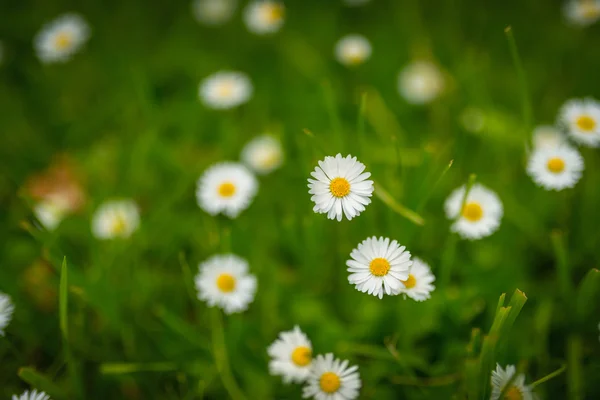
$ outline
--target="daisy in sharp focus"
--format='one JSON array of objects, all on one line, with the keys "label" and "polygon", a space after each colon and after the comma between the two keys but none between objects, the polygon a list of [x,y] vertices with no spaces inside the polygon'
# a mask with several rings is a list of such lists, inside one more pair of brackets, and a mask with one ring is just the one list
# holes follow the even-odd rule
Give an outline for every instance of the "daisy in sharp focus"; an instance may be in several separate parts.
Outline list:
[{"label": "daisy in sharp focus", "polygon": [[342,220],[343,214],[349,220],[359,215],[371,201],[371,197],[374,190],[373,180],[368,180],[371,174],[365,171],[365,165],[359,162],[356,157],[349,155],[344,158],[338,153],[335,157],[327,156],[323,161],[319,161],[311,175],[314,179],[308,179],[309,194],[314,195],[310,198],[315,204],[313,211],[319,213],[326,213],[329,219]]},{"label": "daisy in sharp focus", "polygon": [[303,389],[303,398],[311,398],[319,400],[352,400],[358,398],[361,385],[360,377],[357,366],[348,367],[348,361],[344,361],[334,358],[333,353],[329,353],[324,356],[319,354],[313,361],[306,385]]},{"label": "daisy in sharp focus", "polygon": [[50,63],[65,62],[69,60],[73,54],[77,53],[82,46],[86,43],[89,38],[90,34],[89,26],[83,18],[77,14],[70,13],[61,16],[44,26],[34,39],[34,45],[38,58],[44,63]]},{"label": "daisy in sharp focus", "polygon": [[213,25],[211,26],[221,25],[229,21],[232,17],[235,11],[237,4],[237,0],[194,0],[192,3],[192,9],[194,16],[199,23],[206,25]]},{"label": "daisy in sharp focus", "polygon": [[564,5],[563,11],[567,20],[573,25],[586,26],[593,24],[600,19],[600,0],[568,0]]},{"label": "daisy in sharp focus", "polygon": [[402,281],[402,286],[399,292],[417,301],[424,301],[430,298],[430,294],[436,287],[432,284],[435,280],[435,277],[431,271],[430,266],[420,259],[415,257],[409,271],[408,279]]},{"label": "daisy in sharp focus", "polygon": [[209,167],[202,175],[197,182],[196,196],[198,204],[203,210],[213,216],[221,213],[231,218],[235,218],[244,210],[249,207],[258,190],[258,182],[256,178],[249,169],[242,164],[230,162],[222,162]]},{"label": "daisy in sharp focus", "polygon": [[50,400],[50,397],[44,392],[38,392],[37,390],[34,390],[30,391],[26,391],[22,394],[18,396],[13,394],[12,399],[13,400]]},{"label": "daisy in sharp focus", "polygon": [[284,4],[278,1],[262,0],[256,0],[249,3],[244,10],[244,21],[249,31],[255,34],[262,35],[274,33],[280,30],[284,22],[285,10]]},{"label": "daisy in sharp focus", "polygon": [[138,228],[140,221],[139,210],[136,204],[133,200],[117,200],[103,203],[95,212],[92,221],[92,231],[95,237],[99,239],[129,238]]},{"label": "daisy in sharp focus", "polygon": [[337,61],[346,66],[356,66],[361,64],[370,58],[372,51],[370,42],[364,36],[356,34],[352,34],[343,37],[336,43],[334,51]]},{"label": "daisy in sharp focus", "polygon": [[268,135],[264,135],[255,138],[246,144],[242,151],[241,156],[242,162],[248,166],[258,174],[264,175],[270,173],[282,165],[284,156],[280,141],[272,136]]},{"label": "daisy in sharp focus", "polygon": [[211,257],[199,265],[199,272],[195,278],[195,285],[198,292],[198,299],[204,301],[211,307],[216,306],[224,310],[225,313],[230,314],[245,311],[254,299],[257,286],[257,281],[254,275],[249,274],[247,261],[233,254],[224,254],[222,255],[216,255]]},{"label": "daisy in sharp focus", "polygon": [[432,101],[440,95],[444,88],[444,78],[442,73],[436,65],[430,62],[424,61],[415,61],[403,68],[398,77],[398,89],[403,98],[410,103],[419,105],[428,103]]},{"label": "daisy in sharp focus", "polygon": [[590,147],[600,147],[600,103],[594,99],[590,98],[584,99],[573,99],[566,102],[562,107],[559,113],[559,122],[566,130],[568,135],[574,140],[580,144]]},{"label": "daisy in sharp focus", "polygon": [[558,129],[553,126],[547,125],[542,125],[536,127],[533,132],[532,136],[532,140],[534,149],[543,148],[552,148],[562,144],[567,143],[562,133]]},{"label": "daisy in sharp focus", "polygon": [[312,346],[310,341],[306,335],[302,332],[298,326],[295,326],[293,330],[289,331],[281,332],[278,339],[269,346],[267,350],[268,354],[271,358],[269,365],[270,375],[281,375],[285,384],[290,382],[301,383],[305,381],[309,374],[312,360]]},{"label": "daisy in sharp focus", "polygon": [[456,232],[463,238],[471,240],[480,239],[490,235],[498,229],[503,215],[503,207],[501,201],[495,193],[482,185],[478,184],[474,184],[468,194],[464,207],[461,208],[463,199],[465,192],[465,186],[460,187],[453,192],[446,201],[444,206],[446,214],[449,219],[455,220],[451,228],[452,231]]},{"label": "daisy in sharp focus", "polygon": [[584,169],[584,162],[582,157],[577,150],[567,145],[559,145],[555,147],[536,149],[530,156],[527,167],[527,172],[538,186],[540,186],[547,190],[560,190],[574,187],[581,177]]},{"label": "daisy in sharp focus", "polygon": [[4,336],[4,331],[12,318],[12,315],[14,311],[14,305],[13,305],[10,297],[4,293],[0,292],[0,336]]},{"label": "daisy in sharp focus", "polygon": [[217,109],[230,109],[241,105],[249,101],[253,92],[253,87],[251,81],[245,74],[238,72],[224,71],[220,71],[206,78],[200,83],[199,90],[199,97],[206,107]]},{"label": "daisy in sharp focus", "polygon": [[391,241],[387,238],[370,237],[361,242],[350,254],[351,259],[346,262],[350,274],[348,278],[349,283],[355,285],[356,289],[365,293],[382,298],[384,294],[391,295],[398,295],[404,286],[402,282],[410,279],[409,271],[412,264],[410,252],[406,251],[406,246],[400,246],[396,240]]},{"label": "daisy in sharp focus", "polygon": [[[492,389],[491,400],[500,400],[500,396],[505,387],[516,372],[515,366],[508,364],[505,370],[497,363],[496,368],[492,373],[491,378]],[[525,384],[525,377],[523,374],[519,374],[512,382],[510,387],[504,392],[504,396],[502,400],[533,400],[534,396],[531,388]]]}]

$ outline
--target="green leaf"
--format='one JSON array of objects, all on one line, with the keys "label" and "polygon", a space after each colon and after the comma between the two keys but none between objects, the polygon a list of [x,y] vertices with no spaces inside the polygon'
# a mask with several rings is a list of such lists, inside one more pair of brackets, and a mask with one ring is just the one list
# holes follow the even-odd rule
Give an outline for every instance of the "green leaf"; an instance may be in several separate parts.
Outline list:
[{"label": "green leaf", "polygon": [[591,269],[585,276],[577,289],[576,298],[576,305],[575,309],[577,318],[580,323],[584,323],[589,315],[597,315],[593,313],[597,310],[597,303],[598,294],[600,291],[600,271],[597,269]]},{"label": "green leaf", "polygon": [[42,391],[49,395],[53,400],[59,400],[67,398],[66,393],[58,386],[47,377],[38,372],[32,368],[26,367],[19,369],[18,376],[24,381],[39,391]]},{"label": "green leaf", "polygon": [[555,229],[551,234],[551,239],[556,260],[557,274],[558,283],[563,299],[568,300],[572,298],[573,286],[567,258],[567,252],[564,240],[564,236],[562,232]]}]

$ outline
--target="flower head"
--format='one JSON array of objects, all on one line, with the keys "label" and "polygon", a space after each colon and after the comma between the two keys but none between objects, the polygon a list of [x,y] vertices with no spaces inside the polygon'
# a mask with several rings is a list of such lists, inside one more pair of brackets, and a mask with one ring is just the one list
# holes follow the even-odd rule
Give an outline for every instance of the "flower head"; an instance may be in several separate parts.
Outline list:
[{"label": "flower head", "polygon": [[34,45],[38,58],[44,63],[48,63],[67,62],[85,43],[89,39],[90,33],[89,26],[83,18],[77,14],[70,13],[61,16],[44,26],[34,39]]},{"label": "flower head", "polygon": [[400,72],[398,80],[398,88],[400,93],[405,100],[412,104],[425,104],[430,102],[440,95],[444,87],[444,79],[442,73],[436,65],[430,62],[424,61],[415,61],[408,65]]},{"label": "flower head", "polygon": [[221,71],[206,78],[200,83],[199,90],[199,96],[202,101],[207,107],[215,109],[230,109],[248,102],[252,96],[253,88],[251,81],[245,74],[239,72]]},{"label": "flower head", "polygon": [[540,148],[534,151],[530,156],[527,168],[528,173],[537,185],[549,190],[560,190],[574,187],[581,177],[584,166],[584,162],[582,157],[577,150],[567,145],[561,145],[551,148]]},{"label": "flower head", "polygon": [[334,358],[333,353],[329,353],[324,356],[319,354],[313,361],[308,379],[303,391],[303,398],[311,398],[319,400],[352,400],[358,398],[359,392],[361,385],[360,377],[357,366],[348,367],[348,361],[344,361]]},{"label": "flower head", "polygon": [[12,399],[13,400],[50,400],[50,396],[43,392],[39,392],[36,390],[32,390],[34,391],[26,391],[22,394],[18,396],[13,394]]},{"label": "flower head", "polygon": [[305,381],[309,374],[312,360],[312,346],[310,341],[297,325],[293,330],[279,333],[279,338],[268,347],[267,351],[271,359],[269,366],[271,375],[281,375],[285,384],[292,382],[301,383]]},{"label": "flower head", "polygon": [[415,257],[409,270],[409,274],[407,279],[402,281],[402,286],[399,292],[419,302],[430,298],[430,294],[436,287],[432,284],[435,280],[435,277],[431,271],[430,266],[420,259]]},{"label": "flower head", "polygon": [[464,206],[461,205],[465,194],[465,186],[461,187],[455,190],[445,202],[445,211],[448,218],[456,221],[451,226],[452,231],[456,232],[462,237],[469,240],[480,239],[490,235],[498,229],[503,215],[503,207],[501,201],[494,192],[479,184],[474,184],[468,194]]},{"label": "flower head", "polygon": [[567,0],[564,5],[563,11],[568,22],[574,25],[585,26],[591,25],[600,19],[600,0]]},{"label": "flower head", "polygon": [[4,330],[8,325],[11,319],[12,319],[12,315],[14,311],[14,305],[13,305],[10,297],[4,293],[0,292],[0,336],[4,336]]},{"label": "flower head", "polygon": [[371,44],[364,36],[356,34],[353,34],[342,37],[336,44],[334,50],[337,61],[346,66],[355,66],[361,64],[370,58],[372,51]]},{"label": "flower head", "polygon": [[281,166],[283,162],[283,151],[279,140],[269,135],[265,135],[254,138],[246,144],[241,153],[241,158],[243,162],[258,174],[262,174],[262,175],[270,173]]},{"label": "flower head", "polygon": [[256,0],[249,3],[244,10],[244,21],[249,31],[258,35],[272,34],[280,30],[284,22],[285,14],[285,8],[282,2],[267,0],[258,1]]},{"label": "flower head", "polygon": [[192,7],[193,14],[197,21],[205,25],[213,25],[211,26],[221,25],[229,21],[232,17],[235,11],[237,4],[237,0],[193,0]]},{"label": "flower head", "polygon": [[[508,383],[516,372],[515,366],[508,364],[505,370],[498,364],[496,366],[496,370],[492,371],[491,379],[492,389],[491,400],[500,400],[500,396]],[[531,388],[525,385],[525,377],[523,374],[519,374],[512,382],[510,387],[504,392],[504,400],[533,400],[534,398]]]},{"label": "flower head", "polygon": [[140,222],[139,211],[136,203],[132,200],[118,200],[116,201],[109,201],[102,204],[96,211],[92,220],[92,231],[95,237],[99,239],[103,239],[126,238],[130,237],[132,233],[136,231]]},{"label": "flower head", "polygon": [[562,107],[559,113],[559,122],[566,130],[568,135],[574,140],[580,144],[590,147],[600,147],[600,103],[593,99],[588,98],[583,100],[575,99],[567,101]]},{"label": "flower head", "polygon": [[536,127],[533,132],[532,136],[533,144],[534,149],[545,148],[551,148],[556,147],[565,143],[566,141],[562,133],[558,129],[553,126],[546,125],[542,125]]}]

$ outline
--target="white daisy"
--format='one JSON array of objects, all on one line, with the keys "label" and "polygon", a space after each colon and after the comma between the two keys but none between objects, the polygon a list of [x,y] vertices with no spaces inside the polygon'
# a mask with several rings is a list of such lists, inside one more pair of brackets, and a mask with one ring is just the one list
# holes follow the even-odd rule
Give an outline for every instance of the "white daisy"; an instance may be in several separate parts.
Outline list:
[{"label": "white daisy", "polygon": [[343,37],[336,43],[334,51],[337,61],[346,66],[355,66],[361,64],[370,58],[372,51],[371,44],[364,36],[356,34],[352,34]]},{"label": "white daisy", "polygon": [[308,179],[309,194],[314,195],[310,198],[315,204],[313,211],[319,213],[326,213],[328,218],[341,221],[344,214],[349,221],[359,215],[371,201],[371,197],[374,190],[373,181],[368,179],[371,174],[365,171],[365,165],[359,162],[356,157],[349,155],[344,158],[338,153],[335,157],[327,156],[323,161],[319,161],[317,166],[311,174],[315,179]]},{"label": "white daisy", "polygon": [[90,32],[87,22],[78,14],[69,13],[61,16],[44,26],[34,39],[34,45],[38,58],[44,63],[49,63],[66,62],[82,47],[89,38]]},{"label": "white daisy", "polygon": [[33,211],[37,219],[38,219],[45,229],[52,231],[56,229],[60,223],[70,210],[67,200],[57,196],[51,196],[39,202],[34,206]]},{"label": "white daisy", "polygon": [[333,353],[329,353],[324,356],[319,354],[313,361],[306,385],[303,389],[303,398],[311,398],[319,400],[352,400],[358,398],[359,392],[361,385],[360,377],[357,366],[348,367],[349,362],[345,360],[334,359]]},{"label": "white daisy", "polygon": [[528,173],[537,185],[542,187],[547,190],[560,190],[574,187],[581,177],[584,166],[584,162],[582,157],[577,150],[567,145],[560,145],[560,146],[549,148],[540,148],[534,151],[530,156],[527,168]]},{"label": "white daisy", "polygon": [[271,358],[269,365],[270,375],[281,375],[285,384],[290,382],[301,383],[305,381],[309,374],[312,360],[312,346],[310,341],[297,325],[293,330],[289,331],[281,332],[278,339],[269,346],[267,350],[268,354]]},{"label": "white daisy", "polygon": [[254,300],[257,284],[256,277],[248,273],[248,265],[247,261],[233,254],[225,254],[221,255],[216,255],[211,257],[199,265],[199,272],[195,278],[195,285],[198,292],[198,299],[206,302],[211,307],[217,306],[224,310],[226,314],[241,312],[247,309],[249,304]]},{"label": "white daisy", "polygon": [[582,99],[573,99],[566,102],[562,107],[559,113],[559,123],[564,126],[567,132],[574,140],[583,145],[591,147],[600,147],[600,103],[594,99],[590,98]]},{"label": "white daisy", "polygon": [[540,148],[551,148],[556,147],[565,143],[565,138],[559,130],[553,126],[547,125],[542,125],[536,127],[533,132],[532,136],[533,146],[535,149]]},{"label": "white daisy", "polygon": [[465,187],[463,186],[455,190],[445,202],[445,211],[448,218],[455,220],[451,228],[452,231],[456,232],[462,237],[470,240],[479,239],[490,235],[498,229],[503,215],[503,207],[501,201],[494,192],[479,184],[474,184],[469,192],[464,206],[461,211],[462,203],[465,192]]},{"label": "white daisy", "polygon": [[592,24],[600,19],[600,0],[568,0],[564,5],[563,11],[567,20],[574,25],[587,26]]},{"label": "white daisy", "polygon": [[384,294],[391,295],[398,295],[404,286],[402,282],[410,278],[409,269],[412,264],[410,251],[405,251],[406,247],[401,245],[395,240],[391,241],[387,238],[380,237],[379,240],[374,236],[363,240],[350,254],[351,260],[347,260],[346,264],[350,273],[348,280],[350,284],[354,284],[357,290],[382,298]]},{"label": "white daisy", "polygon": [[14,311],[14,307],[12,303],[11,298],[7,295],[1,292],[0,293],[0,336],[4,336],[4,330],[8,325],[11,319],[12,319],[12,315]]},{"label": "white daisy", "polygon": [[241,158],[244,163],[257,173],[262,175],[270,173],[282,165],[284,156],[281,144],[279,140],[269,135],[264,135],[255,138],[246,144],[241,153]]},{"label": "white daisy", "polygon": [[425,61],[415,61],[406,66],[400,73],[398,80],[398,88],[400,93],[405,100],[412,104],[422,104],[429,103],[440,95],[444,87],[444,78],[439,68],[433,63]]},{"label": "white daisy", "polygon": [[237,0],[194,0],[192,4],[192,10],[195,17],[198,22],[205,25],[221,25],[229,21],[232,17],[235,11],[237,4]]},{"label": "white daisy", "polygon": [[102,204],[96,211],[92,220],[92,232],[96,238],[101,239],[128,238],[138,228],[140,221],[139,211],[136,203],[132,200],[119,200],[115,201],[109,201]]},{"label": "white daisy", "polygon": [[[492,389],[491,400],[499,400],[502,392],[507,384],[516,372],[515,366],[511,365],[507,365],[506,370],[502,369],[498,363],[496,366],[496,370],[492,371],[491,379]],[[525,377],[523,374],[519,374],[512,382],[510,387],[504,392],[504,400],[533,400],[534,398],[531,388],[525,384]]]},{"label": "white daisy", "polygon": [[31,391],[26,391],[22,394],[20,396],[14,395],[12,396],[12,400],[50,400],[50,397],[44,392],[37,392],[37,390],[33,390],[30,392]]},{"label": "white daisy", "polygon": [[426,300],[430,298],[430,294],[436,287],[432,284],[435,280],[435,277],[431,271],[430,266],[420,259],[415,257],[409,271],[408,279],[402,281],[403,284],[400,290],[401,293],[419,302]]},{"label": "white daisy", "polygon": [[283,3],[276,1],[265,0],[263,1],[251,1],[246,7],[244,11],[244,21],[249,31],[255,34],[261,35],[274,33],[281,29],[284,22],[285,10]]},{"label": "white daisy", "polygon": [[235,218],[244,210],[249,207],[258,190],[258,182],[255,176],[243,164],[230,162],[222,162],[209,167],[197,181],[196,195],[198,204],[203,210],[213,216],[222,213],[231,218]]},{"label": "white daisy", "polygon": [[249,101],[253,92],[253,87],[251,81],[245,74],[239,72],[221,71],[206,78],[200,83],[199,90],[199,96],[202,101],[207,107],[215,109],[230,109],[243,104]]}]

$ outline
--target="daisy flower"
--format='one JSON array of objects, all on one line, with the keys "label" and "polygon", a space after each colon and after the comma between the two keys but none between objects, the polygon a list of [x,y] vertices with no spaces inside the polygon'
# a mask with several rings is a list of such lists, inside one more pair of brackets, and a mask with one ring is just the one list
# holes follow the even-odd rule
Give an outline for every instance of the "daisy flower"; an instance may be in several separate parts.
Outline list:
[{"label": "daisy flower", "polygon": [[335,157],[327,156],[323,161],[319,161],[311,175],[314,179],[308,179],[309,194],[314,195],[310,198],[315,204],[313,211],[319,213],[326,213],[328,218],[341,221],[344,214],[349,221],[359,215],[371,201],[371,197],[374,190],[373,181],[368,179],[371,174],[365,171],[365,165],[359,162],[356,157],[349,155],[344,158],[338,153]]},{"label": "daisy flower", "polygon": [[430,266],[420,259],[415,257],[409,271],[408,279],[402,281],[402,286],[399,292],[417,301],[421,302],[430,298],[430,294],[436,287],[432,284],[435,280],[435,277],[431,271]]},{"label": "daisy flower", "polygon": [[356,34],[352,34],[343,37],[336,43],[334,51],[337,61],[346,66],[355,66],[361,64],[370,58],[372,51],[371,44],[364,36]]},{"label": "daisy flower", "polygon": [[398,79],[398,89],[402,97],[410,103],[418,105],[428,103],[438,97],[444,88],[444,79],[442,73],[436,65],[430,62],[424,61],[415,61],[406,66],[400,73]]},{"label": "daisy flower", "polygon": [[257,282],[256,277],[248,273],[248,265],[247,261],[233,254],[214,255],[199,265],[199,272],[195,278],[195,285],[198,292],[198,299],[204,301],[211,307],[217,306],[225,311],[225,313],[230,314],[244,311],[253,300],[256,292]]},{"label": "daisy flower", "polygon": [[270,173],[282,165],[284,156],[281,144],[279,140],[269,135],[264,135],[255,138],[246,144],[242,151],[241,156],[242,162],[248,166],[257,173],[263,175]]},{"label": "daisy flower", "polygon": [[269,365],[270,375],[281,375],[285,384],[290,382],[301,383],[305,381],[309,374],[312,360],[312,346],[310,341],[297,325],[293,330],[289,331],[281,332],[278,339],[269,346],[267,350],[268,354],[271,358]]},{"label": "daisy flower", "polygon": [[49,231],[55,230],[63,219],[69,212],[69,205],[65,200],[57,196],[49,197],[39,202],[34,206],[33,211],[35,216],[39,220],[43,227]]},{"label": "daisy flower", "polygon": [[344,360],[334,359],[333,353],[329,353],[324,356],[319,354],[313,361],[307,381],[306,385],[303,389],[303,398],[311,398],[319,400],[350,400],[358,398],[359,392],[361,385],[360,377],[357,366],[348,367],[348,361]]},{"label": "daisy flower", "polygon": [[34,391],[26,391],[22,394],[20,396],[14,395],[12,396],[12,400],[50,400],[50,397],[44,392],[37,392],[37,390],[32,390]]},{"label": "daisy flower", "polygon": [[452,231],[456,232],[463,238],[471,240],[480,239],[490,235],[498,229],[503,215],[503,207],[501,201],[494,192],[479,184],[474,184],[469,192],[464,206],[461,211],[462,202],[465,192],[465,186],[460,187],[453,192],[445,202],[445,211],[448,218],[455,220],[451,228]]},{"label": "daisy flower", "polygon": [[96,211],[92,220],[92,232],[96,238],[101,239],[128,238],[138,227],[140,222],[139,211],[136,203],[132,200],[119,200],[115,201],[109,201],[102,204]]},{"label": "daisy flower", "polygon": [[573,99],[566,102],[562,107],[559,113],[559,123],[564,126],[567,132],[576,142],[589,147],[596,147],[600,146],[600,103],[594,99],[588,98],[583,100],[577,99]]},{"label": "daisy flower", "polygon": [[4,330],[8,325],[12,317],[14,311],[14,307],[11,300],[9,296],[1,292],[0,293],[0,336],[4,336]]},{"label": "daisy flower", "polygon": [[584,162],[582,157],[577,150],[567,145],[560,145],[560,146],[549,148],[539,148],[532,153],[528,161],[527,171],[536,184],[547,190],[560,190],[574,187],[581,177],[584,166]]},{"label": "daisy flower", "polygon": [[265,0],[263,1],[253,1],[248,4],[244,12],[244,21],[249,31],[258,35],[262,35],[274,33],[280,30],[284,22],[285,10],[283,3],[276,1]]},{"label": "daisy flower", "polygon": [[221,71],[206,78],[200,83],[199,90],[199,96],[204,105],[210,108],[217,109],[230,109],[241,105],[249,101],[253,92],[253,87],[251,81],[245,74],[239,72]]},{"label": "daisy flower", "polygon": [[90,34],[89,26],[86,22],[80,15],[70,13],[61,16],[44,26],[34,39],[34,45],[38,58],[44,63],[50,63],[65,62],[69,60],[73,54],[77,53],[89,38]]},{"label": "daisy flower", "polygon": [[558,129],[553,126],[547,125],[542,125],[536,127],[533,132],[532,136],[533,146],[535,149],[542,148],[551,148],[556,147],[565,143],[565,140],[562,134]]},{"label": "daisy flower", "polygon": [[237,0],[193,0],[192,7],[193,15],[199,23],[206,25],[221,25],[229,21],[232,17],[235,11],[237,4]]},{"label": "daisy flower", "polygon": [[585,26],[591,25],[600,18],[600,0],[568,0],[564,5],[563,11],[568,22],[574,25]]},{"label": "daisy flower", "polygon": [[257,192],[258,188],[258,182],[254,175],[242,164],[231,162],[222,162],[209,167],[197,181],[196,195],[198,204],[203,210],[213,216],[222,213],[231,218],[235,218],[244,210],[248,208]]},{"label": "daisy flower", "polygon": [[[502,392],[507,384],[516,372],[515,366],[508,364],[505,370],[498,364],[496,366],[496,370],[492,371],[491,379],[492,389],[491,400],[499,400]],[[531,387],[525,385],[525,377],[523,374],[519,374],[512,382],[510,387],[505,391],[504,398],[505,399],[533,400],[534,398]]]},{"label": "daisy flower", "polygon": [[406,251],[406,246],[400,246],[396,240],[391,241],[387,238],[380,237],[379,239],[373,236],[362,241],[350,254],[351,259],[346,262],[350,273],[348,280],[350,284],[354,284],[357,290],[382,298],[384,293],[388,295],[398,295],[404,286],[402,282],[410,279],[409,270],[412,264],[410,252]]}]

